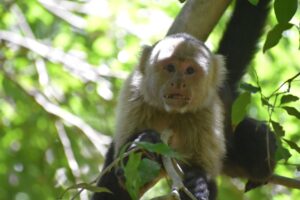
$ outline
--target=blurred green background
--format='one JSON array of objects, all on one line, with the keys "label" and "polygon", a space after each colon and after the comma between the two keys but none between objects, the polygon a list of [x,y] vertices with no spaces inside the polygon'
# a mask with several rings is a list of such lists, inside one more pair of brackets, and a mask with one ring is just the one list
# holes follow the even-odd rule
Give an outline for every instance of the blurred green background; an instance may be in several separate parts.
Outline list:
[{"label": "blurred green background", "polygon": [[[142,0],[136,1],[114,0],[81,0],[75,1],[59,0],[1,0],[0,9],[0,200],[51,200],[60,198],[65,189],[77,183],[93,181],[99,173],[103,162],[102,156],[114,131],[115,109],[118,93],[125,77],[135,65],[143,44],[151,44],[163,37],[182,5],[176,0]],[[264,54],[260,49],[243,81],[253,86],[261,88],[261,92],[251,93],[251,103],[246,107],[249,115],[263,121],[275,121],[281,124],[285,134],[277,136],[280,142],[280,149],[276,174],[300,179],[300,118],[289,114],[282,109],[278,99],[282,94],[274,95],[266,100],[274,107],[270,115],[270,107],[261,101],[272,94],[283,83],[300,72],[299,33],[296,27],[285,32],[279,44]],[[220,177],[218,181],[219,185],[219,199],[246,200],[281,200],[300,199],[300,191],[276,185],[269,184],[244,194],[243,190],[245,180]],[[216,48],[230,14],[230,7],[206,43],[212,50]],[[287,83],[277,91],[300,97],[300,77],[296,77],[292,82],[289,92]],[[164,191],[166,183],[161,183],[148,193],[145,199]],[[266,29],[268,31],[277,23],[272,10]],[[296,100],[286,104],[300,111],[300,101]],[[88,199],[91,192],[83,191],[77,199]],[[69,199],[77,192],[73,190],[64,194],[63,199]],[[291,21],[299,26],[299,13]],[[258,45],[262,47],[266,38],[266,34]]]}]

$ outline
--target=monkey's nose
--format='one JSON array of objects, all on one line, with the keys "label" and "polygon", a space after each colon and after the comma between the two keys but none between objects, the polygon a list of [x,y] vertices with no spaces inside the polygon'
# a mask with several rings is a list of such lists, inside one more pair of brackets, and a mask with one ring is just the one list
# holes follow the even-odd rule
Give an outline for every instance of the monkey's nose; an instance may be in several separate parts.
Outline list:
[{"label": "monkey's nose", "polygon": [[182,89],[186,87],[186,84],[184,82],[180,81],[175,81],[177,82],[172,82],[171,85],[171,87],[178,89]]}]

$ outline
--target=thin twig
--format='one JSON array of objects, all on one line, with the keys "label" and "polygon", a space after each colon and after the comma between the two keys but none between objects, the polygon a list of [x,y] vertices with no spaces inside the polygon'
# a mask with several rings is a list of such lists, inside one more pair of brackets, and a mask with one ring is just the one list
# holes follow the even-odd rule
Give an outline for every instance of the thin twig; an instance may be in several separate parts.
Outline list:
[{"label": "thin twig", "polygon": [[270,178],[269,183],[270,183],[284,186],[289,188],[300,189],[300,180],[290,178],[282,176],[275,174]]},{"label": "thin twig", "polygon": [[289,86],[287,91],[289,92],[290,88],[290,86],[291,82],[299,76],[300,76],[300,72],[297,73],[297,74],[283,82],[269,97],[268,98],[272,97],[275,93],[281,89],[287,82]]},{"label": "thin twig", "polygon": [[[57,120],[55,124],[59,138],[63,147],[68,163],[69,166],[73,175],[74,176],[76,181],[79,181],[81,174],[78,162],[77,162],[73,151],[71,145],[71,143],[66,132],[63,124],[61,121]],[[83,199],[87,199],[87,195],[86,191],[85,193],[80,192],[80,194]],[[81,188],[80,190],[82,190]]]},{"label": "thin twig", "polygon": [[3,40],[23,47],[28,49],[41,56],[49,60],[54,63],[58,63],[62,64],[65,68],[67,70],[81,78],[88,81],[95,82],[99,80],[104,77],[124,79],[127,75],[127,73],[107,71],[100,71],[97,67],[92,65],[85,61],[77,57],[67,53],[59,49],[51,47],[31,38],[20,36],[22,35],[12,32],[8,31],[0,30],[0,40]]},{"label": "thin twig", "polygon": [[105,135],[99,132],[93,128],[83,120],[79,117],[61,108],[57,105],[48,101],[46,97],[41,93],[37,90],[30,90],[26,89],[22,86],[8,74],[4,72],[6,78],[8,79],[17,86],[17,87],[28,95],[32,97],[34,101],[35,102],[39,105],[47,112],[61,119],[62,119],[70,125],[72,125],[76,127],[84,133],[96,148],[101,154],[103,157],[105,154],[107,149],[106,145],[110,144],[111,140],[111,137]]},{"label": "thin twig", "polygon": [[55,123],[55,126],[57,130],[58,135],[62,145],[70,168],[74,177],[77,178],[81,175],[78,162],[76,161],[74,153],[72,149],[71,143],[66,132],[63,124],[61,121],[57,120]]},{"label": "thin twig", "polygon": [[39,2],[44,8],[48,10],[55,15],[59,17],[68,23],[75,27],[79,29],[83,29],[85,28],[87,24],[86,20],[82,17],[73,13],[57,3],[58,2],[46,0],[39,0]]},{"label": "thin twig", "polygon": [[[51,82],[46,66],[44,59],[40,57],[34,56],[34,60],[37,73],[39,78],[39,82],[43,89],[44,94],[50,99],[54,99],[59,100],[62,98],[60,94],[54,89],[50,82]],[[17,19],[18,25],[20,29],[24,34],[27,37],[36,40],[36,38],[31,28],[27,22],[25,17],[22,11],[17,4],[14,4],[11,9],[13,14],[17,17]]]},{"label": "thin twig", "polygon": [[[180,199],[179,192],[177,191],[182,190],[190,197],[191,200],[197,200],[195,196],[185,187],[182,181],[182,177],[178,174],[178,163],[176,162],[175,161],[176,167],[175,169],[174,163],[170,157],[162,156],[162,159],[164,167],[169,177],[171,178],[172,182],[172,193],[174,198]],[[169,143],[169,140],[173,133],[171,130],[167,129],[162,132],[162,134],[161,138],[164,143],[167,144]]]}]

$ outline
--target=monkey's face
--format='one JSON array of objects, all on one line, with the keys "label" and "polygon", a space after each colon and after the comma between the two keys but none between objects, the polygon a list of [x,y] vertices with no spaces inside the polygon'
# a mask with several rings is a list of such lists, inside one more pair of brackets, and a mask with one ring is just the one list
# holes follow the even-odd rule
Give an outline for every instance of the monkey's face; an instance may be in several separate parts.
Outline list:
[{"label": "monkey's face", "polygon": [[200,108],[209,101],[212,90],[214,94],[216,90],[216,84],[212,83],[214,75],[214,67],[212,66],[212,55],[208,49],[198,40],[192,40],[189,38],[168,38],[161,41],[154,46],[149,57],[149,60],[143,72],[144,74],[144,95],[145,101],[152,105],[165,110],[168,112],[181,112],[194,111]]},{"label": "monkey's face", "polygon": [[197,97],[197,92],[201,91],[201,81],[203,84],[203,77],[205,72],[203,70],[198,64],[191,60],[185,59],[177,59],[172,57],[159,62],[156,67],[157,69],[158,82],[160,85],[158,97],[163,103],[164,109],[169,112],[185,112],[191,109],[195,106],[195,101]]}]

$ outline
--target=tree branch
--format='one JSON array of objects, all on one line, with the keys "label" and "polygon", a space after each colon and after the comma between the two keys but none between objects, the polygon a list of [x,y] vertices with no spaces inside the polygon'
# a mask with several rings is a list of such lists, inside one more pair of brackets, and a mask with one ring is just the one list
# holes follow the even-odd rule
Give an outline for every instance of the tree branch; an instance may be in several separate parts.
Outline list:
[{"label": "tree branch", "polygon": [[101,154],[104,157],[107,149],[106,145],[110,144],[111,140],[111,137],[105,135],[99,132],[93,128],[83,120],[77,116],[61,108],[57,105],[47,100],[47,99],[43,94],[36,90],[31,90],[27,89],[22,86],[8,74],[4,72],[5,77],[13,83],[22,91],[33,98],[34,102],[41,106],[46,112],[55,116],[63,120],[68,124],[72,125],[76,127],[83,132]]},{"label": "tree branch", "polygon": [[270,178],[269,183],[270,183],[284,186],[289,188],[300,189],[300,180],[289,178],[275,174]]},{"label": "tree branch", "polygon": [[44,44],[34,39],[22,36],[13,32],[0,30],[0,40],[4,40],[11,43],[21,46],[28,49],[37,54],[55,63],[60,63],[71,73],[77,76],[89,81],[94,82],[104,77],[111,77],[124,79],[127,75],[124,73],[108,71],[101,71],[97,69],[97,67],[92,65],[77,57],[67,53],[63,52],[63,51]]},{"label": "tree branch", "polygon": [[168,35],[176,33],[184,32],[188,33],[201,40],[204,41],[208,38],[209,34],[210,34],[229,4],[230,4],[231,0],[188,0],[177,16],[169,30],[167,34]]}]

